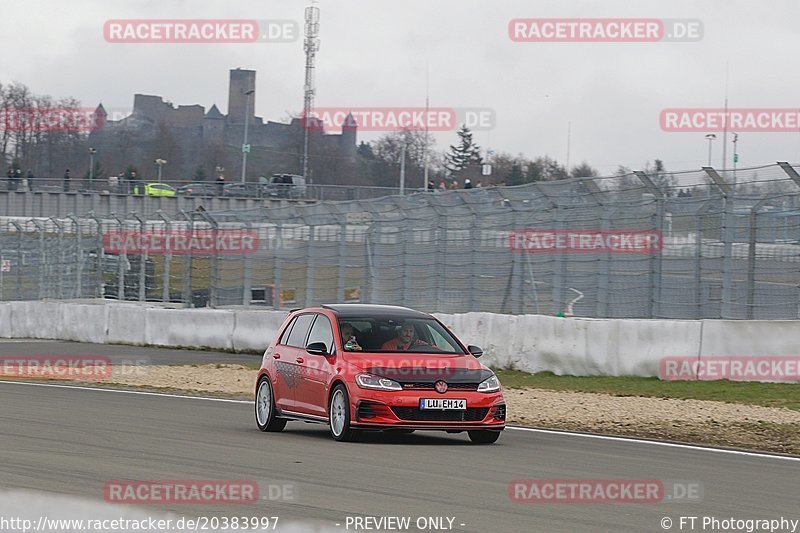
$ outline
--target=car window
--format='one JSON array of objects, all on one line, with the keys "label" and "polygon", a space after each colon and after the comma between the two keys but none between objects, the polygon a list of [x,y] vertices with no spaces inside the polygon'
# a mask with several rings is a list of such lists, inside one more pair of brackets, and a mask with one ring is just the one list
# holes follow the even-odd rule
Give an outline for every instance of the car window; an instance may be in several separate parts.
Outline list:
[{"label": "car window", "polygon": [[297,319],[296,317],[295,317],[286,328],[283,333],[280,339],[279,340],[279,344],[282,345],[287,345],[289,336],[294,325]]},{"label": "car window", "polygon": [[333,334],[330,320],[324,315],[318,315],[312,327],[306,344],[309,345],[315,342],[323,342],[327,348],[329,353],[332,351],[333,341]]},{"label": "car window", "polygon": [[344,317],[339,319],[340,326],[345,322],[353,326],[359,345],[365,350],[376,352],[394,352],[407,350],[396,350],[391,341],[399,338],[400,331],[404,325],[412,325],[414,330],[412,351],[423,351],[431,353],[464,353],[458,342],[447,329],[434,319],[428,318],[408,318],[400,316],[396,317]]},{"label": "car window", "polygon": [[433,345],[439,349],[446,352],[455,352],[456,348],[442,336],[442,334],[433,327],[431,323],[429,323],[424,325],[427,335],[431,340]]},{"label": "car window", "polygon": [[305,314],[297,317],[294,325],[289,335],[287,342],[288,346],[303,348],[305,347],[305,340],[310,326],[315,316],[314,314]]}]

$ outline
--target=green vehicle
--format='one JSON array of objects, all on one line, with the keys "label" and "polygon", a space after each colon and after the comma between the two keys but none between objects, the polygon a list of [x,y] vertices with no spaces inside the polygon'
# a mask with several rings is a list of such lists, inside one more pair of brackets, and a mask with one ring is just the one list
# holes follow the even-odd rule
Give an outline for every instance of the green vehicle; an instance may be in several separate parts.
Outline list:
[{"label": "green vehicle", "polygon": [[[153,182],[151,183],[144,184],[143,189],[144,189],[143,194],[149,196],[154,196],[158,197],[162,196],[167,197],[171,197],[176,196],[176,191],[172,186],[162,183]],[[134,189],[134,194],[142,194],[140,190],[141,185],[137,184]]]}]

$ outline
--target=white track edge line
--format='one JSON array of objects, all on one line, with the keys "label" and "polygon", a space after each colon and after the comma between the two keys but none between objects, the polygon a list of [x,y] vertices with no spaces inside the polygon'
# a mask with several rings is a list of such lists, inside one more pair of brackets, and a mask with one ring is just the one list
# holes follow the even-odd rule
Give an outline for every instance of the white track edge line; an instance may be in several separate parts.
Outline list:
[{"label": "white track edge line", "polygon": [[[561,435],[639,444],[644,444],[698,451],[712,452],[751,457],[784,460],[800,462],[800,457],[787,456],[711,447],[634,438],[630,437],[622,437],[537,428],[533,428],[514,426],[507,426],[506,429],[555,435]],[[252,400],[241,400],[154,392],[104,388],[44,383],[36,383],[16,381],[0,380],[0,383],[34,386],[63,388],[139,395],[189,399],[230,403],[252,404]]]}]

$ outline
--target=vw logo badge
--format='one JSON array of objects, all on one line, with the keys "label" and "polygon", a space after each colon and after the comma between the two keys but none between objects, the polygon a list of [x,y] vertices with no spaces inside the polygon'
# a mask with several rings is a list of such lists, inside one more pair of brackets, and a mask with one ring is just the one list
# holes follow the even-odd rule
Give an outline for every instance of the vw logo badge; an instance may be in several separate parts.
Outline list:
[{"label": "vw logo badge", "polygon": [[435,389],[438,393],[443,394],[447,391],[448,387],[447,383],[441,380],[440,380],[435,383]]}]

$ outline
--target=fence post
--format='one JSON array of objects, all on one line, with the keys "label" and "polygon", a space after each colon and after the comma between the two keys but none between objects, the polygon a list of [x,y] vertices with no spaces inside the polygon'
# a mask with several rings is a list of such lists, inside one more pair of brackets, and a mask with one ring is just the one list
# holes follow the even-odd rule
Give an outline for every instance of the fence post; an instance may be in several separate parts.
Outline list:
[{"label": "fence post", "polygon": [[39,254],[38,277],[38,299],[41,300],[45,298],[45,269],[47,265],[46,257],[45,234],[46,229],[43,223],[34,218],[31,220],[37,228],[39,235],[39,248],[40,246]]},{"label": "fence post", "polygon": [[214,246],[214,252],[211,258],[211,264],[209,284],[209,304],[211,308],[216,308],[218,304],[219,263],[219,250],[216,244],[218,239],[219,223],[210,215],[204,211],[199,211],[201,217],[211,226],[212,235]]},{"label": "fence post", "polygon": [[76,284],[74,293],[76,298],[82,298],[82,286],[83,264],[83,255],[81,235],[82,231],[79,219],[71,214],[67,216],[72,222],[75,229],[76,239]]},{"label": "fence post", "polygon": [[694,282],[695,286],[695,318],[699,320],[703,318],[702,278],[702,254],[703,232],[703,223],[705,211],[710,205],[708,202],[698,210],[696,222],[696,244]]},{"label": "fence post", "polygon": [[[125,288],[126,278],[125,271],[126,273],[125,263],[127,263],[127,249],[123,246],[118,252],[117,256],[118,262],[118,277],[117,281],[118,285],[118,293],[117,295],[118,301],[125,301]],[[123,233],[125,230],[125,222],[113,214],[110,215],[118,222],[118,232]]]},{"label": "fence post", "polygon": [[16,280],[16,300],[22,300],[22,278],[21,271],[23,264],[22,253],[22,241],[23,231],[21,226],[16,222],[12,222],[12,224],[15,228],[17,233],[17,264],[15,276]]},{"label": "fence post", "polygon": [[94,270],[95,282],[94,280],[96,290],[95,297],[98,298],[103,298],[103,288],[104,284],[103,275],[103,268],[105,263],[104,258],[104,247],[102,231],[103,230],[101,220],[91,210],[87,215],[87,217],[93,220],[96,225],[96,247],[96,264]]},{"label": "fence post", "polygon": [[[401,289],[402,298],[400,306],[411,306],[410,290],[410,286],[412,282],[410,252],[414,245],[408,241],[412,239],[413,225],[408,225],[404,224],[398,228],[397,237],[403,239],[402,246],[402,259],[403,263],[402,290]],[[440,306],[443,304],[441,300],[436,303]],[[403,231],[403,227],[408,228]],[[440,307],[440,311],[445,310]]]},{"label": "fence post", "polygon": [[470,234],[470,252],[471,274],[469,297],[469,302],[467,312],[480,311],[477,297],[477,290],[480,285],[481,275],[481,271],[479,262],[481,241],[481,230],[478,221],[478,215],[470,205],[473,212],[470,216],[471,223]]},{"label": "fence post", "polygon": [[371,241],[374,226],[374,222],[371,221],[369,225],[364,232],[364,259],[365,263],[364,272],[364,287],[362,293],[362,303],[371,303],[375,301],[373,292],[374,288],[373,275],[373,262]]},{"label": "fence post", "polygon": [[[147,251],[145,248],[139,250],[139,260],[138,291],[138,299],[141,303],[146,300],[146,266],[148,258]],[[146,223],[142,218],[138,216],[136,212],[132,212],[131,216],[139,222],[139,230],[140,238],[143,238],[145,234]]]},{"label": "fence post", "polygon": [[273,306],[276,310],[280,309],[282,302],[282,264],[280,254],[280,250],[282,247],[282,239],[283,235],[282,228],[282,224],[280,221],[276,223],[276,235],[274,249],[274,285]]},{"label": "fence post", "polygon": [[[255,250],[250,253],[247,252],[243,245],[242,249],[243,273],[243,287],[242,302],[244,306],[249,306],[252,299],[252,255]],[[245,229],[249,234],[252,230],[252,225],[247,221],[235,216],[239,223],[243,225]]]},{"label": "fence post", "polygon": [[[662,252],[656,254],[650,253],[650,298],[648,304],[648,312],[649,318],[658,318],[660,314],[661,290],[662,279],[663,241],[662,244]],[[644,171],[634,171],[634,174],[653,196],[656,203],[656,207],[652,224],[653,228],[661,230],[663,239],[664,213],[665,209],[664,205],[665,199],[663,192]]]},{"label": "fence post", "polygon": [[748,258],[747,277],[747,319],[751,320],[754,318],[755,282],[756,252],[757,224],[757,211],[761,206],[763,200],[753,206],[750,213]]},{"label": "fence post", "polygon": [[306,275],[306,290],[305,307],[311,307],[313,302],[314,285],[315,265],[316,248],[315,241],[315,225],[308,224],[309,231],[308,236],[307,254]]},{"label": "fence post", "polygon": [[[185,307],[190,308],[193,306],[192,295],[192,258],[191,247],[188,247],[187,252],[184,256],[183,298],[182,296]],[[184,217],[188,223],[189,239],[193,239],[194,225],[194,219],[185,211],[181,210],[180,212]]]},{"label": "fence post", "polygon": [[[600,270],[598,278],[598,289],[596,311],[597,318],[608,318],[608,311],[610,266],[611,260],[610,254],[607,250],[602,256],[600,263]],[[602,231],[608,232],[611,228],[611,222],[615,210],[602,204],[602,218],[601,227]]]},{"label": "fence post", "polygon": [[[170,284],[171,262],[172,256],[171,249],[168,247],[163,256],[162,270],[162,302],[170,302]],[[155,213],[164,221],[165,225],[166,236],[165,243],[171,235],[171,221],[160,209]]]},{"label": "fence post", "polygon": [[347,222],[346,215],[339,215],[340,229],[338,252],[338,267],[337,290],[337,301],[341,303],[345,301],[345,276],[346,268],[347,246]]},{"label": "fence post", "polygon": [[438,312],[444,310],[441,306],[445,299],[447,275],[447,235],[448,217],[435,207],[437,217],[436,240],[435,249],[438,250],[437,267],[436,299]]},{"label": "fence post", "polygon": [[[552,285],[552,313],[556,314],[564,311],[564,274],[566,267],[565,255],[563,251],[558,251],[553,254],[555,262],[553,266]],[[561,206],[554,206],[555,229],[562,232],[565,228],[562,210]]]},{"label": "fence post", "polygon": [[58,234],[57,247],[59,251],[59,264],[58,269],[59,275],[59,279],[57,283],[58,287],[56,293],[56,297],[59,299],[63,299],[63,294],[64,282],[62,278],[66,270],[66,254],[64,246],[64,231],[63,224],[58,221],[55,217],[50,217],[50,219],[58,229]]},{"label": "fence post", "polygon": [[720,237],[723,242],[723,251],[722,272],[723,276],[720,312],[720,318],[731,318],[732,288],[732,270],[733,266],[732,251],[732,244],[733,236],[731,232],[732,226],[731,216],[732,210],[732,188],[722,176],[712,167],[706,166],[702,168],[721,192],[723,199],[722,227],[720,233]]}]

